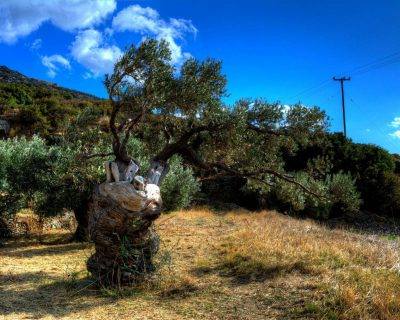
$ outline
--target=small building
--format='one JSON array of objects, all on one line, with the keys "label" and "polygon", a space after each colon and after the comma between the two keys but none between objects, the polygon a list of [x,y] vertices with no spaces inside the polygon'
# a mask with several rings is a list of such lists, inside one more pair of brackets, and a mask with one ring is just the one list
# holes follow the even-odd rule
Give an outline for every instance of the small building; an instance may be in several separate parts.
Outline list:
[{"label": "small building", "polygon": [[10,130],[10,125],[8,121],[6,120],[0,119],[0,139],[3,139],[7,138]]}]

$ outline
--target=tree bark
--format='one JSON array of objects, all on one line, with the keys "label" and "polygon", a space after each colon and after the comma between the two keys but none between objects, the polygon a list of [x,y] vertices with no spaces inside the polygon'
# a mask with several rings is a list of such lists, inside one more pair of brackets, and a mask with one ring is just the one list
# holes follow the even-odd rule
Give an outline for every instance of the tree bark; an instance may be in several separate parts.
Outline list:
[{"label": "tree bark", "polygon": [[123,285],[130,284],[140,281],[147,274],[155,270],[151,259],[158,249],[159,238],[152,227],[154,221],[160,214],[162,205],[159,187],[155,184],[147,184],[144,190],[136,190],[134,186],[126,181],[103,183],[96,187],[89,205],[88,216],[90,238],[95,243],[95,253],[88,259],[87,268],[97,280],[99,284],[107,286],[112,285]]}]

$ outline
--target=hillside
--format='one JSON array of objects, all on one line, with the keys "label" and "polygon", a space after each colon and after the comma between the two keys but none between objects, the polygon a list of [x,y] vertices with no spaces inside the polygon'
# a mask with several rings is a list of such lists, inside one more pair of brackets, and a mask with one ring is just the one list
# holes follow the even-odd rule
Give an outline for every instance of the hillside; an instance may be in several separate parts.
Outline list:
[{"label": "hillside", "polygon": [[70,89],[58,86],[57,84],[50,82],[33,78],[28,77],[24,75],[17,71],[10,69],[6,66],[0,64],[0,83],[15,84],[22,84],[38,88],[44,88],[55,92],[60,95],[70,95],[73,99],[95,100],[99,100],[101,99],[93,95]]},{"label": "hillside", "polygon": [[14,137],[12,136],[39,134],[47,138],[57,135],[62,134],[67,124],[74,119],[80,112],[86,108],[92,108],[101,116],[105,111],[107,102],[95,96],[71,89],[60,87],[56,84],[41,80],[30,78],[5,66],[0,66],[0,120],[8,122],[10,129],[7,136]]},{"label": "hillside", "polygon": [[[88,276],[85,263],[93,250],[92,244],[71,244],[47,245],[29,244],[14,240],[0,250],[0,318],[8,319],[148,319],[400,319],[398,239],[356,234],[345,230],[328,229],[309,220],[299,220],[273,212],[259,212],[235,211],[222,214],[214,213],[204,208],[163,215],[155,225],[161,237],[161,249],[157,256],[158,272],[144,284],[139,287],[115,290],[100,288]],[[65,234],[53,231],[51,237]]]}]

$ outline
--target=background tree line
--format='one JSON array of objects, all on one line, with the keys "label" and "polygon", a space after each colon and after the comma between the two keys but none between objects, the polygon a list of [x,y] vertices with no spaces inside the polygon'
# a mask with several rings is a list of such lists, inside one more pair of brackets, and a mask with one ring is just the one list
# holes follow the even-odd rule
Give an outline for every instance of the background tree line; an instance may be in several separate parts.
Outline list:
[{"label": "background tree line", "polygon": [[[353,216],[362,211],[398,218],[400,210],[400,159],[378,146],[354,143],[340,134],[329,132],[329,120],[324,111],[317,107],[309,107],[299,104],[287,107],[260,99],[242,99],[232,106],[223,104],[227,81],[221,70],[221,62],[210,59],[203,61],[189,59],[177,71],[170,63],[170,53],[166,43],[149,40],[136,47],[132,45],[115,67],[114,73],[106,78],[105,83],[111,98],[106,101],[87,96],[74,96],[71,92],[59,90],[41,83],[0,83],[0,115],[4,118],[12,116],[13,137],[0,142],[0,215],[11,216],[21,208],[30,207],[42,215],[56,214],[65,209],[73,210],[79,224],[76,239],[84,238],[86,208],[93,186],[104,179],[102,163],[115,153],[115,133],[120,138],[127,153],[147,164],[152,160],[169,161],[171,169],[161,188],[166,209],[171,210],[187,207],[193,202],[200,203],[230,202],[252,209],[274,208],[291,213],[325,219],[342,215]],[[112,104],[118,104],[119,114],[113,115]],[[111,118],[114,125],[111,129],[107,124]]]}]

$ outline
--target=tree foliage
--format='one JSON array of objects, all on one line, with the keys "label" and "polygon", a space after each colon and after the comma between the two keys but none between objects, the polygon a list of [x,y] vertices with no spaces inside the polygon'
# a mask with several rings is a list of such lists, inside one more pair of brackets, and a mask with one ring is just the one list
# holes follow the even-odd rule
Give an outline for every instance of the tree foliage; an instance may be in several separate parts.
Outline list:
[{"label": "tree foliage", "polygon": [[95,108],[103,114],[107,113],[107,102],[89,95],[58,87],[49,83],[41,82],[33,79],[29,80],[12,82],[4,81],[5,77],[2,72],[2,67],[0,67],[0,119],[6,119],[11,125],[10,137],[21,136],[30,136],[38,134],[47,139],[62,135],[67,127],[69,122],[75,119],[76,117],[84,108],[89,107]]},{"label": "tree foliage", "polygon": [[[93,186],[103,179],[102,163],[106,158],[127,163],[133,159],[141,164],[141,175],[145,173],[152,162],[169,163],[170,171],[161,188],[167,209],[180,208],[188,205],[202,183],[202,193],[222,196],[225,201],[244,200],[241,204],[257,203],[258,208],[267,204],[283,210],[322,217],[343,214],[355,214],[360,206],[365,210],[396,215],[399,209],[398,160],[380,147],[354,143],[341,135],[328,133],[329,120],[324,111],[317,107],[309,107],[299,104],[289,106],[260,99],[243,99],[230,106],[223,104],[227,81],[220,62],[209,58],[201,62],[191,57],[176,69],[172,64],[168,43],[149,39],[136,46],[131,46],[116,64],[112,74],[107,75],[104,82],[109,96],[108,102],[79,101],[63,92],[64,101],[41,89],[36,92],[25,85],[7,87],[0,95],[0,101],[7,101],[6,112],[12,109],[18,110],[21,123],[47,139],[47,143],[38,138],[3,141],[0,155],[8,165],[0,168],[3,192],[7,199],[16,199],[15,204],[35,203],[36,209],[43,212],[66,207],[83,212]],[[18,161],[18,165],[12,168],[12,161]],[[10,177],[15,174],[16,178],[13,183]],[[31,152],[33,157],[24,159]],[[227,193],[234,195],[228,200]]]}]

